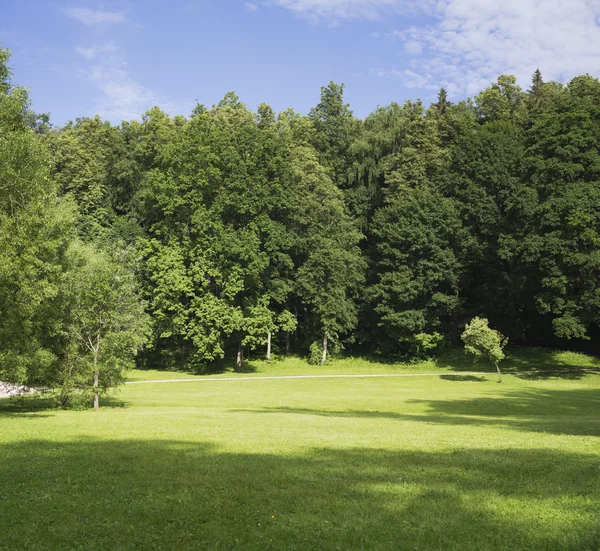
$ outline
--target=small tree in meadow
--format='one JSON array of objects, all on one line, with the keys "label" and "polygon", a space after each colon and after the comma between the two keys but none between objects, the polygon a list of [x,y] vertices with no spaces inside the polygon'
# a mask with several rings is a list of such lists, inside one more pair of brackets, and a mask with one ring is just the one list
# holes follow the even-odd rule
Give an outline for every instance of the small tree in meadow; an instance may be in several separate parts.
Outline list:
[{"label": "small tree in meadow", "polygon": [[505,358],[503,349],[509,340],[498,331],[490,328],[487,318],[476,317],[466,326],[461,338],[465,345],[465,350],[477,358],[485,357],[489,359],[496,367],[499,377],[499,382],[503,381],[502,375],[499,368],[499,362]]},{"label": "small tree in meadow", "polygon": [[88,246],[81,246],[73,251],[74,266],[70,274],[69,289],[72,302],[70,332],[73,344],[77,350],[80,388],[92,392],[94,399],[94,409],[99,410],[99,395],[124,381],[126,371],[134,367],[134,358],[146,342],[149,329],[149,320],[139,296],[133,273],[108,254]]}]

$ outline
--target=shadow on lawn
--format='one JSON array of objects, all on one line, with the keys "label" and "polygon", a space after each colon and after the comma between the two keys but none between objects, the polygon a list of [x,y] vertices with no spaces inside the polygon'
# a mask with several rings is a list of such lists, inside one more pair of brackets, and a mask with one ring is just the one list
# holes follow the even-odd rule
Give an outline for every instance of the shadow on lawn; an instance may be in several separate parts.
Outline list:
[{"label": "shadow on lawn", "polygon": [[507,549],[582,550],[597,549],[600,542],[598,522],[600,495],[597,456],[545,450],[503,450],[473,449],[442,453],[353,449],[315,449],[296,456],[224,452],[210,444],[173,441],[97,441],[53,442],[32,440],[0,447],[0,479],[3,535],[1,549],[59,549],[67,543],[73,549],[354,549],[394,550],[399,549]]},{"label": "shadow on lawn", "polygon": [[445,425],[472,425],[504,427],[529,432],[539,432],[563,435],[600,436],[600,422],[596,414],[600,409],[600,389],[551,390],[533,389],[529,391],[509,392],[494,398],[480,398],[460,400],[409,400],[407,404],[418,404],[426,406],[426,413],[422,414],[357,410],[340,411],[285,407],[232,410],[258,414],[288,414],[311,415],[330,417],[377,418]]},{"label": "shadow on lawn", "polygon": [[[33,419],[47,417],[51,417],[53,411],[63,411],[52,398],[46,397],[37,397],[33,395],[16,397],[0,398],[0,419],[6,417],[17,417],[25,419]],[[118,398],[118,392],[111,396],[105,396],[101,397],[100,402],[101,408],[127,408],[130,403]],[[89,407],[81,408],[87,410],[92,408],[91,398],[90,400]]]},{"label": "shadow on lawn", "polygon": [[461,382],[487,382],[487,378],[485,376],[463,375],[444,374],[440,375],[440,379],[448,381]]},{"label": "shadow on lawn", "polygon": [[410,400],[409,403],[424,404],[431,411],[444,414],[453,415],[496,417],[550,418],[558,417],[587,418],[595,416],[600,409],[600,389],[583,388],[575,389],[564,389],[556,390],[535,388],[519,391],[513,391],[500,394],[496,397],[482,397],[460,400]]},{"label": "shadow on lawn", "polygon": [[[600,360],[581,354],[541,348],[514,348],[508,350],[506,359],[499,365],[504,374],[510,374],[522,379],[533,380],[557,378],[571,380],[579,380],[591,373],[600,373]],[[436,366],[454,371],[480,371],[488,373],[495,373],[495,366],[486,361],[474,362],[471,356],[467,355],[463,350],[454,349],[434,359]]]}]

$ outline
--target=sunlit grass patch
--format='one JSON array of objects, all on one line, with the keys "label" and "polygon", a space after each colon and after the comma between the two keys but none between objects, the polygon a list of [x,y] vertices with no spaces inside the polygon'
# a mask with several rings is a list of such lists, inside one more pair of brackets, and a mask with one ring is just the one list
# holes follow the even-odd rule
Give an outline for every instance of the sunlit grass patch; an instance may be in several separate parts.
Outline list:
[{"label": "sunlit grass patch", "polygon": [[[600,375],[583,373],[578,378],[524,379],[509,374],[500,385],[493,374],[469,376],[449,365],[433,377],[234,380],[203,380],[187,383],[127,385],[97,413],[18,409],[5,400],[0,401],[0,549],[391,549],[599,549],[600,487]],[[310,371],[359,373],[430,372],[436,365],[408,366],[349,360]],[[300,368],[300,360],[260,365],[256,375],[295,374]],[[154,378],[154,373],[135,373],[131,379]],[[161,378],[183,378],[187,375],[158,373]]]}]

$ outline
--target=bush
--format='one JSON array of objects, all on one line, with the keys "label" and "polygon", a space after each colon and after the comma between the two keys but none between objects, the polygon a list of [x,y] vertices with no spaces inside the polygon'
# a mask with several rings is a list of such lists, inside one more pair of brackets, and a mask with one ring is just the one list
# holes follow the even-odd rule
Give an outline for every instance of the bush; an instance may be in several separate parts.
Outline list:
[{"label": "bush", "polygon": [[310,346],[309,350],[308,363],[312,365],[320,365],[322,360],[323,349],[321,341],[314,341]]},{"label": "bush", "polygon": [[444,338],[441,334],[435,332],[431,334],[427,333],[420,333],[413,336],[412,341],[413,354],[416,359],[427,359],[432,351],[433,352],[443,342]]}]

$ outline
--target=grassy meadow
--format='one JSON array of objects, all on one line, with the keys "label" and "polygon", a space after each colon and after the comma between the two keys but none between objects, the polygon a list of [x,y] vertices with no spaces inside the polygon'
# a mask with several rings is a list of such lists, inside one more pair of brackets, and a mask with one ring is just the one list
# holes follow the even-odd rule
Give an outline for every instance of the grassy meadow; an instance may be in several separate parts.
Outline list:
[{"label": "grassy meadow", "polygon": [[[20,405],[9,399],[0,400],[0,549],[302,549],[429,550],[474,549],[600,550],[600,374],[588,370],[600,367],[596,360],[579,354],[524,350],[510,356],[504,364],[505,382],[500,385],[490,366],[476,367],[459,356],[414,365],[384,364],[355,359],[339,360],[324,367],[310,367],[300,358],[271,363],[249,362],[249,373],[239,375],[229,372],[208,376],[158,371],[134,371],[130,381],[139,383],[156,379],[187,379],[191,382],[130,384],[103,402],[101,411],[68,412],[45,408],[42,402]],[[436,376],[246,380],[260,377],[351,374],[414,374]]]}]

